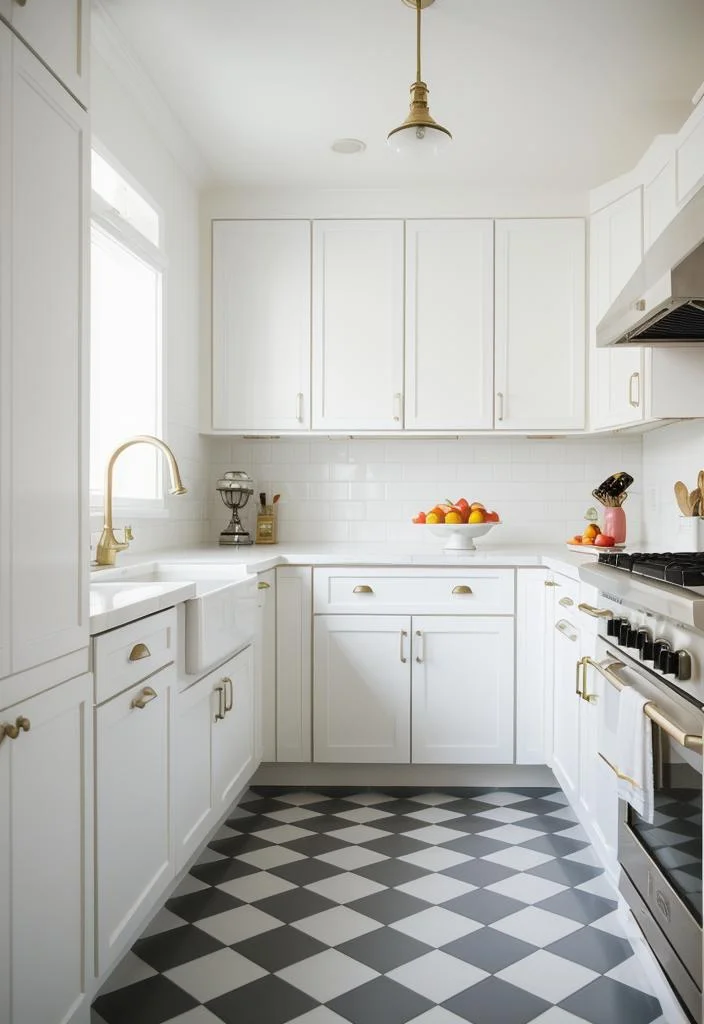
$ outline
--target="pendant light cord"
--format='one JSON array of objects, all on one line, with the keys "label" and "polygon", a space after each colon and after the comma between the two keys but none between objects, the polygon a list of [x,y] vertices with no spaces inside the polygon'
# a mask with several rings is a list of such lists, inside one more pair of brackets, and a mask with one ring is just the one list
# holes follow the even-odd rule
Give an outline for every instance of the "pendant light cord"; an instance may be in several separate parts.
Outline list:
[{"label": "pendant light cord", "polygon": [[417,58],[416,79],[417,83],[421,81],[421,0],[416,0],[417,26]]}]

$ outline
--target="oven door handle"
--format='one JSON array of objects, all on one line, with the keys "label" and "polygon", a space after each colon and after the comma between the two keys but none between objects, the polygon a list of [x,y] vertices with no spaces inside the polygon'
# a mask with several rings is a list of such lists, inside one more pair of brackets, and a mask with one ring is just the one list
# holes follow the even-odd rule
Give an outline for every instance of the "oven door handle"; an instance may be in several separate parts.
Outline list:
[{"label": "oven door handle", "polygon": [[[655,702],[650,701],[644,705],[643,713],[678,743],[684,747],[701,753],[704,746],[703,740],[701,735],[689,733],[682,729],[662,712]],[[627,667],[624,663],[617,660],[611,661],[605,666],[586,655],[582,660],[585,666],[591,666],[616,689],[620,691],[629,685],[616,674],[617,670]]]}]

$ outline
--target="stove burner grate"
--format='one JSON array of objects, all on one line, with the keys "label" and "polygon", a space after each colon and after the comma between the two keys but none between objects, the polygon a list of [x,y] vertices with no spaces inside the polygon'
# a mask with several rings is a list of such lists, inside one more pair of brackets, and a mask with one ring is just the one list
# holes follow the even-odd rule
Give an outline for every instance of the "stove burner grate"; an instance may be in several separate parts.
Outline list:
[{"label": "stove burner grate", "polygon": [[683,588],[704,587],[704,552],[627,553],[621,552],[605,552],[599,554],[599,562],[639,575],[669,583]]}]

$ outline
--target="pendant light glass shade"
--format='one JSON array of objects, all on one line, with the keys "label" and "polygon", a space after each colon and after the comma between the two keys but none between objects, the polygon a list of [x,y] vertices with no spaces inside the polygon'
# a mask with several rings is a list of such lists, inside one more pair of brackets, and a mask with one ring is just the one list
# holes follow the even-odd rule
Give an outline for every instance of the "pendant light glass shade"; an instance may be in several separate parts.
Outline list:
[{"label": "pendant light glass shade", "polygon": [[411,88],[411,100],[409,113],[404,122],[388,134],[387,141],[391,148],[400,153],[422,153],[435,154],[447,147],[452,140],[452,135],[447,129],[437,123],[430,114],[428,103],[428,87],[421,79],[421,0],[416,0],[417,22],[417,62],[416,79]]}]

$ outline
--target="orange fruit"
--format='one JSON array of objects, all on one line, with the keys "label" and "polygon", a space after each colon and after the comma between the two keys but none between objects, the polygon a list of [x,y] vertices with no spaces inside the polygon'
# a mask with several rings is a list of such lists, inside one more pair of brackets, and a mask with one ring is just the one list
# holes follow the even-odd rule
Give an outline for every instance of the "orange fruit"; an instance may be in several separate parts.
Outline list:
[{"label": "orange fruit", "polygon": [[479,508],[474,508],[471,512],[468,518],[468,524],[480,524],[485,522],[485,516],[483,511]]},{"label": "orange fruit", "polygon": [[445,519],[445,524],[461,524],[463,520],[460,512],[456,511],[451,511],[446,514]]},{"label": "orange fruit", "polygon": [[438,524],[444,521],[440,518],[438,514],[434,512],[429,512],[426,516],[425,520],[426,524]]}]

